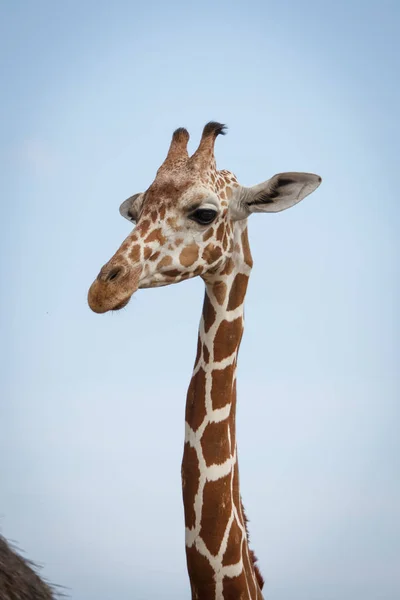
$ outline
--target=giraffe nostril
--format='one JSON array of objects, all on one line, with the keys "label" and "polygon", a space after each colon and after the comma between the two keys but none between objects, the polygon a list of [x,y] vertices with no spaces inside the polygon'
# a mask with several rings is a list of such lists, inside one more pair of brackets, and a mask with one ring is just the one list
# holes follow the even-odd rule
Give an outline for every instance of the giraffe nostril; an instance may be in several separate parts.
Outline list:
[{"label": "giraffe nostril", "polygon": [[119,268],[114,268],[109,274],[107,280],[110,281],[115,280],[119,275],[121,273],[121,269]]},{"label": "giraffe nostril", "polygon": [[98,278],[102,281],[107,282],[115,281],[123,272],[123,268],[121,267],[115,267],[111,269],[106,271],[101,271]]}]

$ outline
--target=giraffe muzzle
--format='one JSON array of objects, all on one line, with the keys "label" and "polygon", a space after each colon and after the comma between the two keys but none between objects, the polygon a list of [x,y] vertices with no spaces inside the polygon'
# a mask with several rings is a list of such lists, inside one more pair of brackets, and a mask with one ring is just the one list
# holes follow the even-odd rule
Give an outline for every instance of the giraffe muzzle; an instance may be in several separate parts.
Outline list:
[{"label": "giraffe muzzle", "polygon": [[129,303],[131,297],[138,288],[141,271],[141,266],[129,267],[121,265],[110,265],[108,262],[101,270],[95,281],[92,284],[88,293],[88,304],[92,311],[96,313],[106,313],[104,312],[119,310],[124,307]]}]

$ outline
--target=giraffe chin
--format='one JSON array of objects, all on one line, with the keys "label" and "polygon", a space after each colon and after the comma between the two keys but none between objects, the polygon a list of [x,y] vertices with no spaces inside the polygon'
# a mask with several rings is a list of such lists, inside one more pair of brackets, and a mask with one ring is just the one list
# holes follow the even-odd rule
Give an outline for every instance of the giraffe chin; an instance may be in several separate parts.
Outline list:
[{"label": "giraffe chin", "polygon": [[107,312],[120,310],[128,304],[135,290],[129,290],[129,292],[124,294],[105,294],[101,288],[104,287],[96,280],[89,290],[88,301],[89,306],[92,311],[98,314],[102,314]]},{"label": "giraffe chin", "polygon": [[89,306],[92,311],[98,314],[103,314],[112,311],[116,311],[120,310],[126,306],[130,301],[132,294],[131,294],[122,300],[118,299],[103,298],[99,295],[95,293],[92,289],[89,291],[88,302]]},{"label": "giraffe chin", "polygon": [[118,304],[111,309],[113,311],[118,311],[122,309],[127,306],[130,301],[131,297],[131,296],[129,297]]}]

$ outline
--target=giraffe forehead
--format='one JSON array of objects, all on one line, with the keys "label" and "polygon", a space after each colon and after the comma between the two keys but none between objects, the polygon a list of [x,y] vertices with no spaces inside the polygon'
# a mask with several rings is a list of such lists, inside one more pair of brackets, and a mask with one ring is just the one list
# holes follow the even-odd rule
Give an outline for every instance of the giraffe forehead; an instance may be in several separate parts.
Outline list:
[{"label": "giraffe forehead", "polygon": [[190,188],[195,184],[192,178],[185,176],[178,172],[167,175],[157,176],[157,177],[144,194],[144,202],[147,204],[156,203],[156,204],[172,202],[176,201],[180,197]]},{"label": "giraffe forehead", "polygon": [[145,195],[143,204],[142,215],[156,212],[159,218],[163,221],[166,215],[176,214],[176,211],[184,211],[194,209],[203,204],[213,205],[218,209],[221,204],[219,194],[214,190],[200,183],[192,184],[185,187],[178,187],[174,186],[149,188]]},{"label": "giraffe forehead", "polygon": [[166,208],[183,207],[195,201],[202,202],[208,198],[214,198],[217,202],[229,200],[233,187],[238,185],[236,177],[229,171],[219,171],[213,170],[203,173],[196,173],[183,169],[159,173],[154,181],[145,193],[144,198],[143,208],[146,209],[150,207],[153,209],[163,206]]}]

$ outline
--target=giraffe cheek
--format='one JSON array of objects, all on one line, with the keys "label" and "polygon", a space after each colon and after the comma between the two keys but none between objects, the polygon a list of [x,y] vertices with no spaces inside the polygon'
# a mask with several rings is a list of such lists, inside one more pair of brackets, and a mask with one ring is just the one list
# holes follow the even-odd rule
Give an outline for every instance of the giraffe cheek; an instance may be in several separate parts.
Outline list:
[{"label": "giraffe cheek", "polygon": [[203,260],[204,260],[209,264],[215,263],[216,261],[220,259],[222,255],[222,251],[220,247],[213,244],[214,243],[209,243],[205,248],[203,251],[202,256]]},{"label": "giraffe cheek", "polygon": [[191,244],[183,249],[180,254],[179,257],[180,264],[185,267],[189,267],[193,265],[198,259],[199,255],[199,250],[196,244]]},{"label": "giraffe cheek", "polygon": [[172,260],[171,256],[167,255],[168,256],[164,256],[159,262],[157,266],[157,270],[162,270],[164,266],[165,267],[169,266],[172,264]]},{"label": "giraffe cheek", "polygon": [[151,247],[147,246],[144,249],[144,259],[147,260],[149,259],[152,253],[152,251]]},{"label": "giraffe cheek", "polygon": [[130,253],[130,258],[133,263],[137,263],[140,259],[140,246],[137,244],[136,244],[131,248]]}]

